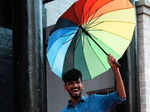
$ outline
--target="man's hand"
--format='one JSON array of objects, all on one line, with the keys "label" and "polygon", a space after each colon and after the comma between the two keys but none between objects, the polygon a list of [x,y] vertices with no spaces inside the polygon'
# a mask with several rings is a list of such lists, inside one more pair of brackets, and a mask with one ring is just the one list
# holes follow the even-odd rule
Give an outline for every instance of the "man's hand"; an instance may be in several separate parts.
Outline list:
[{"label": "man's hand", "polygon": [[116,86],[118,94],[120,97],[120,98],[125,99],[126,98],[126,94],[124,84],[122,80],[118,66],[118,64],[114,57],[109,54],[107,58],[108,58],[108,62],[110,65],[114,73],[114,74],[116,81]]},{"label": "man's hand", "polygon": [[108,56],[107,59],[108,57],[108,62],[110,65],[112,69],[116,69],[118,66],[117,62],[115,58],[109,54],[106,56]]}]

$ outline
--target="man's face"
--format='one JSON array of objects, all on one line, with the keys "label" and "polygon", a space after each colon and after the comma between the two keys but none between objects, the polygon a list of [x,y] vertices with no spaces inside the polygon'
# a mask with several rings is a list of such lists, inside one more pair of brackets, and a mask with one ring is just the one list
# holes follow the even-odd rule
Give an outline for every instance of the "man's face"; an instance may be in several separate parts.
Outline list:
[{"label": "man's face", "polygon": [[67,89],[67,91],[72,98],[77,99],[81,97],[81,94],[83,89],[83,85],[81,80],[79,79],[75,81],[70,81],[66,83],[65,83],[64,87],[66,91]]}]

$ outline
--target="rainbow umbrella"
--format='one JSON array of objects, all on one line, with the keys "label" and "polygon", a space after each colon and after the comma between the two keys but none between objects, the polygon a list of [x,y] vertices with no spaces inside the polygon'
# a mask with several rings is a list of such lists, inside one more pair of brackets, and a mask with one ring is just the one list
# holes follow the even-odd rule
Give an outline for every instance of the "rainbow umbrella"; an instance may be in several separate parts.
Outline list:
[{"label": "rainbow umbrella", "polygon": [[86,80],[92,79],[103,73],[107,71],[110,67],[107,61],[107,54],[110,54],[118,60],[123,54],[129,45],[131,41],[135,26],[136,21],[135,20],[135,10],[132,4],[127,0],[79,0],[73,4],[58,20],[55,27],[50,35],[48,41],[47,56],[49,64],[51,69],[57,76],[61,78],[63,73],[70,69],[75,68],[81,71],[83,75],[83,79]]}]

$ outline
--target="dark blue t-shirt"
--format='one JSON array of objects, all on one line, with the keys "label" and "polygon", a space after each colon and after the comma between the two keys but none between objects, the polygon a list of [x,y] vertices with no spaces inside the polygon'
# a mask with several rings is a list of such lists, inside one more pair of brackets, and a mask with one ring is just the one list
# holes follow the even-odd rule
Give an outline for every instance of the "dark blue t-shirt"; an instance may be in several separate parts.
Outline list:
[{"label": "dark blue t-shirt", "polygon": [[62,111],[63,112],[107,112],[114,106],[119,103],[120,103],[126,99],[122,99],[118,96],[117,92],[112,92],[112,93],[104,95],[95,94],[91,95],[86,98],[83,95],[80,102],[74,106],[70,106],[72,105],[69,103],[68,104]]}]

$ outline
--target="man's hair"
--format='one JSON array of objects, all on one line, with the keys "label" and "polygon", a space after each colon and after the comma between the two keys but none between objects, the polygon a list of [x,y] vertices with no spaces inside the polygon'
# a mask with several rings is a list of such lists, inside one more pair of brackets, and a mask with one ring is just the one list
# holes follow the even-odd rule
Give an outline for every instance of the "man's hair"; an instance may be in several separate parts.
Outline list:
[{"label": "man's hair", "polygon": [[75,81],[79,79],[81,79],[82,82],[82,75],[80,71],[76,69],[75,70],[74,68],[70,70],[64,73],[63,72],[62,79],[64,82],[65,83],[71,81]]}]

